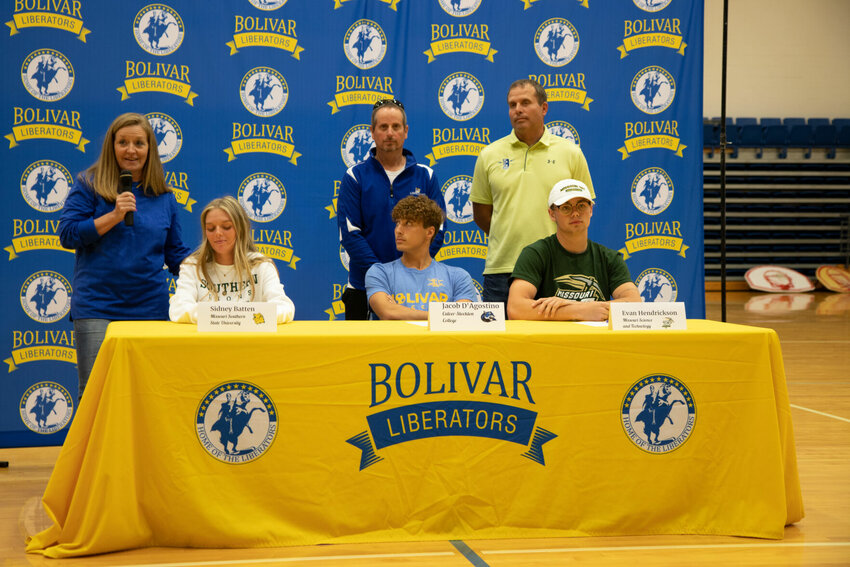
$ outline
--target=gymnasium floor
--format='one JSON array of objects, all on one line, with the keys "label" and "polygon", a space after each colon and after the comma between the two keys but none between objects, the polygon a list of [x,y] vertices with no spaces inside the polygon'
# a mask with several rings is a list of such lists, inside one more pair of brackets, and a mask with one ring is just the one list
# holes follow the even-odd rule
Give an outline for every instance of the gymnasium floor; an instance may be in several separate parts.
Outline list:
[{"label": "gymnasium floor", "polygon": [[[301,565],[358,567],[391,565],[418,566],[528,567],[562,565],[750,565],[781,566],[850,565],[850,359],[850,295],[821,292],[793,296],[730,291],[727,301],[727,322],[774,328],[780,336],[790,397],[806,518],[785,530],[785,540],[778,541],[712,536],[672,536],[506,540],[473,540],[450,542],[345,545],[237,550],[146,549],[68,560],[53,560],[24,553],[24,536],[49,526],[39,502],[57,456],[59,447],[0,450],[0,459],[12,462],[10,468],[0,470],[0,567],[37,566],[124,566],[131,567],[250,566],[286,566]],[[707,293],[708,319],[721,320],[719,293]]]}]

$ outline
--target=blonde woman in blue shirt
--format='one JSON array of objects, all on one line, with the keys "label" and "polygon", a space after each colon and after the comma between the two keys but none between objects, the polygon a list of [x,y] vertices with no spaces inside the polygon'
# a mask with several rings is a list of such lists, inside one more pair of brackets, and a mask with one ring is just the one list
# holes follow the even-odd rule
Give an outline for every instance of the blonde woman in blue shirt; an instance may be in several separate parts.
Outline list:
[{"label": "blonde woman in blue shirt", "polygon": [[258,252],[251,235],[250,221],[244,210],[235,198],[227,196],[211,201],[201,213],[202,243],[181,265],[175,293],[170,300],[169,317],[174,322],[196,323],[198,304],[202,302],[269,302],[276,304],[278,324],[292,321],[294,314],[294,304],[285,293],[276,268],[271,259]]}]

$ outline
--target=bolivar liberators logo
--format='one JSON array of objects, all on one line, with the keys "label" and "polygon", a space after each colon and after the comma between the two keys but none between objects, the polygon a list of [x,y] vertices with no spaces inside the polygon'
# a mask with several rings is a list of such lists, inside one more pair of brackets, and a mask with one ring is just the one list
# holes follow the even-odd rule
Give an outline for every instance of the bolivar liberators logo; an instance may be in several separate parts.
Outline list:
[{"label": "bolivar liberators logo", "polygon": [[433,62],[437,56],[453,53],[469,53],[483,56],[487,61],[494,62],[493,56],[499,51],[492,48],[488,24],[431,24],[431,31],[430,48],[423,52],[428,58],[428,63]]},{"label": "bolivar liberators logo", "polygon": [[67,168],[60,163],[52,160],[40,160],[30,164],[22,175],[20,183],[22,196],[30,207],[44,213],[51,213],[62,209],[66,198],[73,183],[73,177]]},{"label": "bolivar liberators logo", "polygon": [[646,375],[631,386],[625,396],[621,408],[621,421],[625,432],[631,441],[641,450],[656,454],[668,453],[680,447],[689,437],[693,431],[696,418],[696,407],[693,397],[685,384],[673,376],[662,374]]},{"label": "bolivar liberators logo", "polygon": [[[289,19],[236,15],[234,15],[234,25],[233,40],[226,43],[230,50],[230,56],[235,55],[241,49],[252,47],[269,47],[289,52],[293,58],[300,61],[300,55],[304,48],[298,45],[296,30],[297,21]],[[274,8],[259,8],[268,10],[278,8],[281,4]]]},{"label": "bolivar liberators logo", "polygon": [[271,67],[257,67],[248,71],[243,77],[239,85],[240,98],[246,110],[259,117],[266,118],[276,115],[285,107],[289,96],[289,87],[283,75]]},{"label": "bolivar liberators logo", "polygon": [[550,133],[565,139],[571,141],[577,145],[580,145],[580,138],[578,132],[573,126],[573,125],[565,121],[555,120],[544,124]]},{"label": "bolivar liberators logo", "polygon": [[39,250],[60,251],[74,254],[74,250],[62,247],[57,231],[58,231],[59,219],[35,219],[13,218],[12,223],[12,244],[3,249],[9,253],[9,261],[16,259],[19,254]]},{"label": "bolivar liberators logo", "polygon": [[652,167],[643,170],[637,174],[633,181],[631,189],[631,198],[636,208],[647,215],[657,215],[667,209],[672,202],[674,193],[674,186],[671,178],[664,169],[657,167]]},{"label": "bolivar liberators logo", "polygon": [[490,129],[486,127],[461,127],[457,128],[432,128],[432,151],[424,156],[429,159],[429,167],[433,167],[440,159],[459,156],[477,157],[484,148],[491,143],[490,138]]},{"label": "bolivar liberators logo", "polygon": [[647,222],[625,223],[625,247],[618,250],[626,260],[634,254],[653,249],[675,251],[680,257],[685,258],[685,253],[689,246],[685,244],[681,229],[681,221],[675,220],[671,221],[653,221]]},{"label": "bolivar liberators logo", "polygon": [[445,115],[456,121],[465,121],[475,117],[483,107],[484,99],[484,89],[480,81],[472,74],[465,72],[457,72],[451,74],[444,79],[439,88],[438,97],[440,106]]},{"label": "bolivar liberators logo", "polygon": [[544,64],[553,67],[562,67],[571,62],[578,52],[580,41],[578,32],[571,22],[562,18],[552,18],[541,23],[534,36],[534,48],[537,55]]},{"label": "bolivar liberators logo", "polygon": [[82,3],[78,0],[45,1],[41,0],[15,0],[12,20],[5,23],[10,29],[10,36],[14,36],[22,30],[30,28],[50,28],[69,32],[77,36],[80,41],[86,43],[86,35],[91,31],[85,28],[81,11]]},{"label": "bolivar liberators logo", "polygon": [[[534,407],[531,389],[532,365],[524,361],[509,361],[487,360],[448,362],[436,367],[434,362],[405,362],[399,365],[380,362],[369,363],[371,394],[370,409],[390,402],[391,408],[365,416],[368,429],[346,440],[361,451],[360,471],[384,459],[376,452],[404,442],[450,436],[470,436],[508,441],[528,447],[521,455],[545,467],[542,446],[558,436],[536,424],[538,413],[524,406]],[[427,401],[427,395],[444,397],[442,401]],[[479,401],[480,396],[505,402]],[[474,399],[444,399],[455,395]],[[403,401],[412,403],[397,405]]]},{"label": "bolivar liberators logo", "polygon": [[387,50],[387,39],[382,29],[376,22],[366,19],[361,19],[352,24],[346,32],[343,44],[345,54],[349,61],[360,69],[365,70],[377,66],[383,59]]},{"label": "bolivar liberators logo", "polygon": [[286,205],[286,191],[282,182],[271,173],[260,172],[251,175],[241,182],[238,192],[238,198],[249,217],[256,222],[269,222],[277,218],[283,211]]},{"label": "bolivar liberators logo", "polygon": [[28,429],[36,433],[43,434],[51,434],[60,431],[70,422],[74,408],[74,399],[68,391],[59,383],[51,381],[42,381],[31,386],[23,395],[19,404],[19,411],[21,419]]},{"label": "bolivar liberators logo", "polygon": [[39,49],[30,53],[25,59],[22,65],[21,72],[22,81],[27,91],[34,97],[43,102],[54,102],[62,99],[70,92],[74,85],[75,73],[72,64],[65,55],[58,51],[50,49]]},{"label": "bolivar liberators logo", "polygon": [[546,91],[548,102],[571,102],[579,105],[585,110],[589,111],[589,105],[595,100],[588,96],[588,90],[585,83],[586,77],[584,73],[549,73],[551,74],[529,75],[528,77],[533,80],[537,81]]},{"label": "bolivar liberators logo", "polygon": [[77,364],[75,344],[75,335],[73,330],[48,330],[13,330],[12,335],[12,345],[11,356],[2,361],[8,365],[8,373],[14,372],[20,365],[32,362],[45,361],[67,362],[73,365]]},{"label": "bolivar liberators logo", "polygon": [[302,154],[295,150],[293,134],[293,127],[288,125],[261,123],[242,123],[232,122],[232,140],[229,147],[223,150],[228,156],[228,162],[235,160],[238,155],[249,153],[267,153],[290,159],[290,163],[297,166],[297,160]]},{"label": "bolivar liberators logo", "polygon": [[30,108],[14,107],[12,132],[4,136],[9,142],[9,149],[14,148],[24,141],[49,139],[73,144],[80,151],[85,153],[85,145],[90,141],[84,137],[80,123],[80,112],[48,108]]},{"label": "bolivar liberators logo", "polygon": [[[374,0],[383,4],[387,4],[388,8],[394,11],[397,11],[397,5],[403,0]],[[334,10],[341,8],[345,4],[350,2],[353,0],[334,0]]]},{"label": "bolivar liberators logo", "polygon": [[276,436],[278,425],[278,416],[274,402],[265,391],[253,384],[246,382],[234,381],[223,383],[209,391],[200,402],[195,419],[197,436],[204,449],[212,456],[220,461],[231,464],[243,464],[255,460],[268,451]]},{"label": "bolivar liberators logo", "polygon": [[151,4],[141,9],[137,14],[133,23],[133,32],[139,46],[150,54],[158,56],[168,55],[176,51],[181,46],[185,32],[183,22],[178,12],[167,5],[161,4]]},{"label": "bolivar liberators logo", "polygon": [[439,0],[440,7],[448,14],[454,17],[465,17],[471,15],[478,9],[482,2],[482,0]]},{"label": "bolivar liberators logo", "polygon": [[66,278],[57,272],[48,270],[44,270],[32,274],[22,285],[19,296],[21,305],[26,314],[32,319],[41,323],[53,323],[64,317],[70,309],[72,289],[70,284]]},{"label": "bolivar liberators logo", "polygon": [[624,122],[625,136],[624,145],[618,149],[624,160],[630,157],[631,153],[643,150],[654,149],[664,149],[674,152],[677,157],[684,157],[683,152],[688,146],[681,143],[677,120],[656,120],[648,121]]},{"label": "bolivar liberators logo", "polygon": [[672,302],[676,301],[678,290],[676,281],[670,273],[659,268],[650,268],[640,273],[635,281],[637,287],[641,297],[644,302]]},{"label": "bolivar liberators logo", "polygon": [[460,175],[451,178],[443,184],[442,189],[447,207],[447,215],[448,219],[455,223],[462,224],[467,224],[473,220],[472,203],[469,198],[471,193],[472,177],[467,175]]},{"label": "bolivar liberators logo", "polygon": [[673,49],[683,56],[687,45],[683,40],[681,29],[681,21],[677,18],[658,18],[650,19],[624,20],[624,26],[623,41],[622,45],[617,47],[621,59],[626,57],[634,50],[651,47],[663,47]]},{"label": "bolivar liberators logo", "polygon": [[131,94],[146,92],[158,92],[177,96],[184,99],[187,104],[194,107],[194,100],[199,94],[192,92],[189,74],[190,70],[189,66],[160,62],[155,63],[140,61],[127,61],[125,63],[125,77],[123,86],[116,88],[122,94],[121,101],[127,100]]},{"label": "bolivar liberators logo", "polygon": [[337,75],[334,99],[327,103],[332,109],[331,114],[339,112],[340,108],[352,105],[372,105],[379,100],[394,98],[392,83],[393,79],[388,76],[373,76]]},{"label": "bolivar liberators logo", "polygon": [[371,129],[369,124],[358,124],[351,127],[343,136],[340,146],[340,151],[343,162],[347,169],[363,161],[368,157],[370,148],[374,147],[374,142],[371,133]]},{"label": "bolivar liberators logo", "polygon": [[676,84],[672,75],[665,69],[659,66],[649,66],[638,71],[632,81],[630,89],[632,101],[638,109],[647,114],[659,114],[668,108],[675,98],[676,90]]},{"label": "bolivar liberators logo", "polygon": [[176,157],[182,147],[183,139],[182,131],[176,120],[167,114],[159,113],[149,113],[145,115],[148,120],[154,132],[157,143],[158,153],[162,163],[167,163]]},{"label": "bolivar liberators logo", "polygon": [[640,9],[647,12],[657,12],[662,10],[666,8],[673,0],[633,0],[633,3]]}]

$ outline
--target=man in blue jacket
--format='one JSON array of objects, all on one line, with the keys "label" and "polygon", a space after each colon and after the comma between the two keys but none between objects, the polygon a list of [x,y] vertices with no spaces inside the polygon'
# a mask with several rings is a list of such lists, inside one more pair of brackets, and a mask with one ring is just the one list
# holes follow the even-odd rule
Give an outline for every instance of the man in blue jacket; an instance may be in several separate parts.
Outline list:
[{"label": "man in blue jacket", "polygon": [[[348,169],[343,177],[338,198],[338,220],[341,242],[349,257],[349,280],[342,298],[347,320],[365,320],[368,316],[368,304],[366,296],[365,274],[373,264],[390,262],[402,256],[395,244],[392,210],[401,199],[409,195],[425,195],[439,204],[445,212],[445,202],[436,176],[428,166],[417,163],[412,153],[403,147],[408,134],[408,124],[402,103],[394,98],[377,101],[373,107],[370,129],[375,146],[366,160]],[[434,257],[442,245],[444,232],[442,225],[430,245],[429,252]]]}]

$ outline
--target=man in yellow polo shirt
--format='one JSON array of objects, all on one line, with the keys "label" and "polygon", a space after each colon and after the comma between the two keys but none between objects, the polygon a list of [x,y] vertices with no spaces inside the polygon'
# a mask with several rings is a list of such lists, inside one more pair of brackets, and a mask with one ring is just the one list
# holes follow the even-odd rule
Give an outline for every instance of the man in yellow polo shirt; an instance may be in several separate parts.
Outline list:
[{"label": "man in yellow polo shirt", "polygon": [[569,178],[581,180],[596,198],[586,160],[579,147],[574,143],[551,133],[544,127],[544,118],[548,108],[546,93],[540,84],[530,79],[520,79],[510,86],[508,96],[509,116],[513,130],[510,134],[494,142],[482,150],[476,162],[470,198],[473,203],[473,214],[475,222],[489,237],[483,281],[483,301],[507,302],[509,279],[520,252],[527,245],[554,233],[554,226],[549,218],[546,207],[549,191],[558,180]]}]

